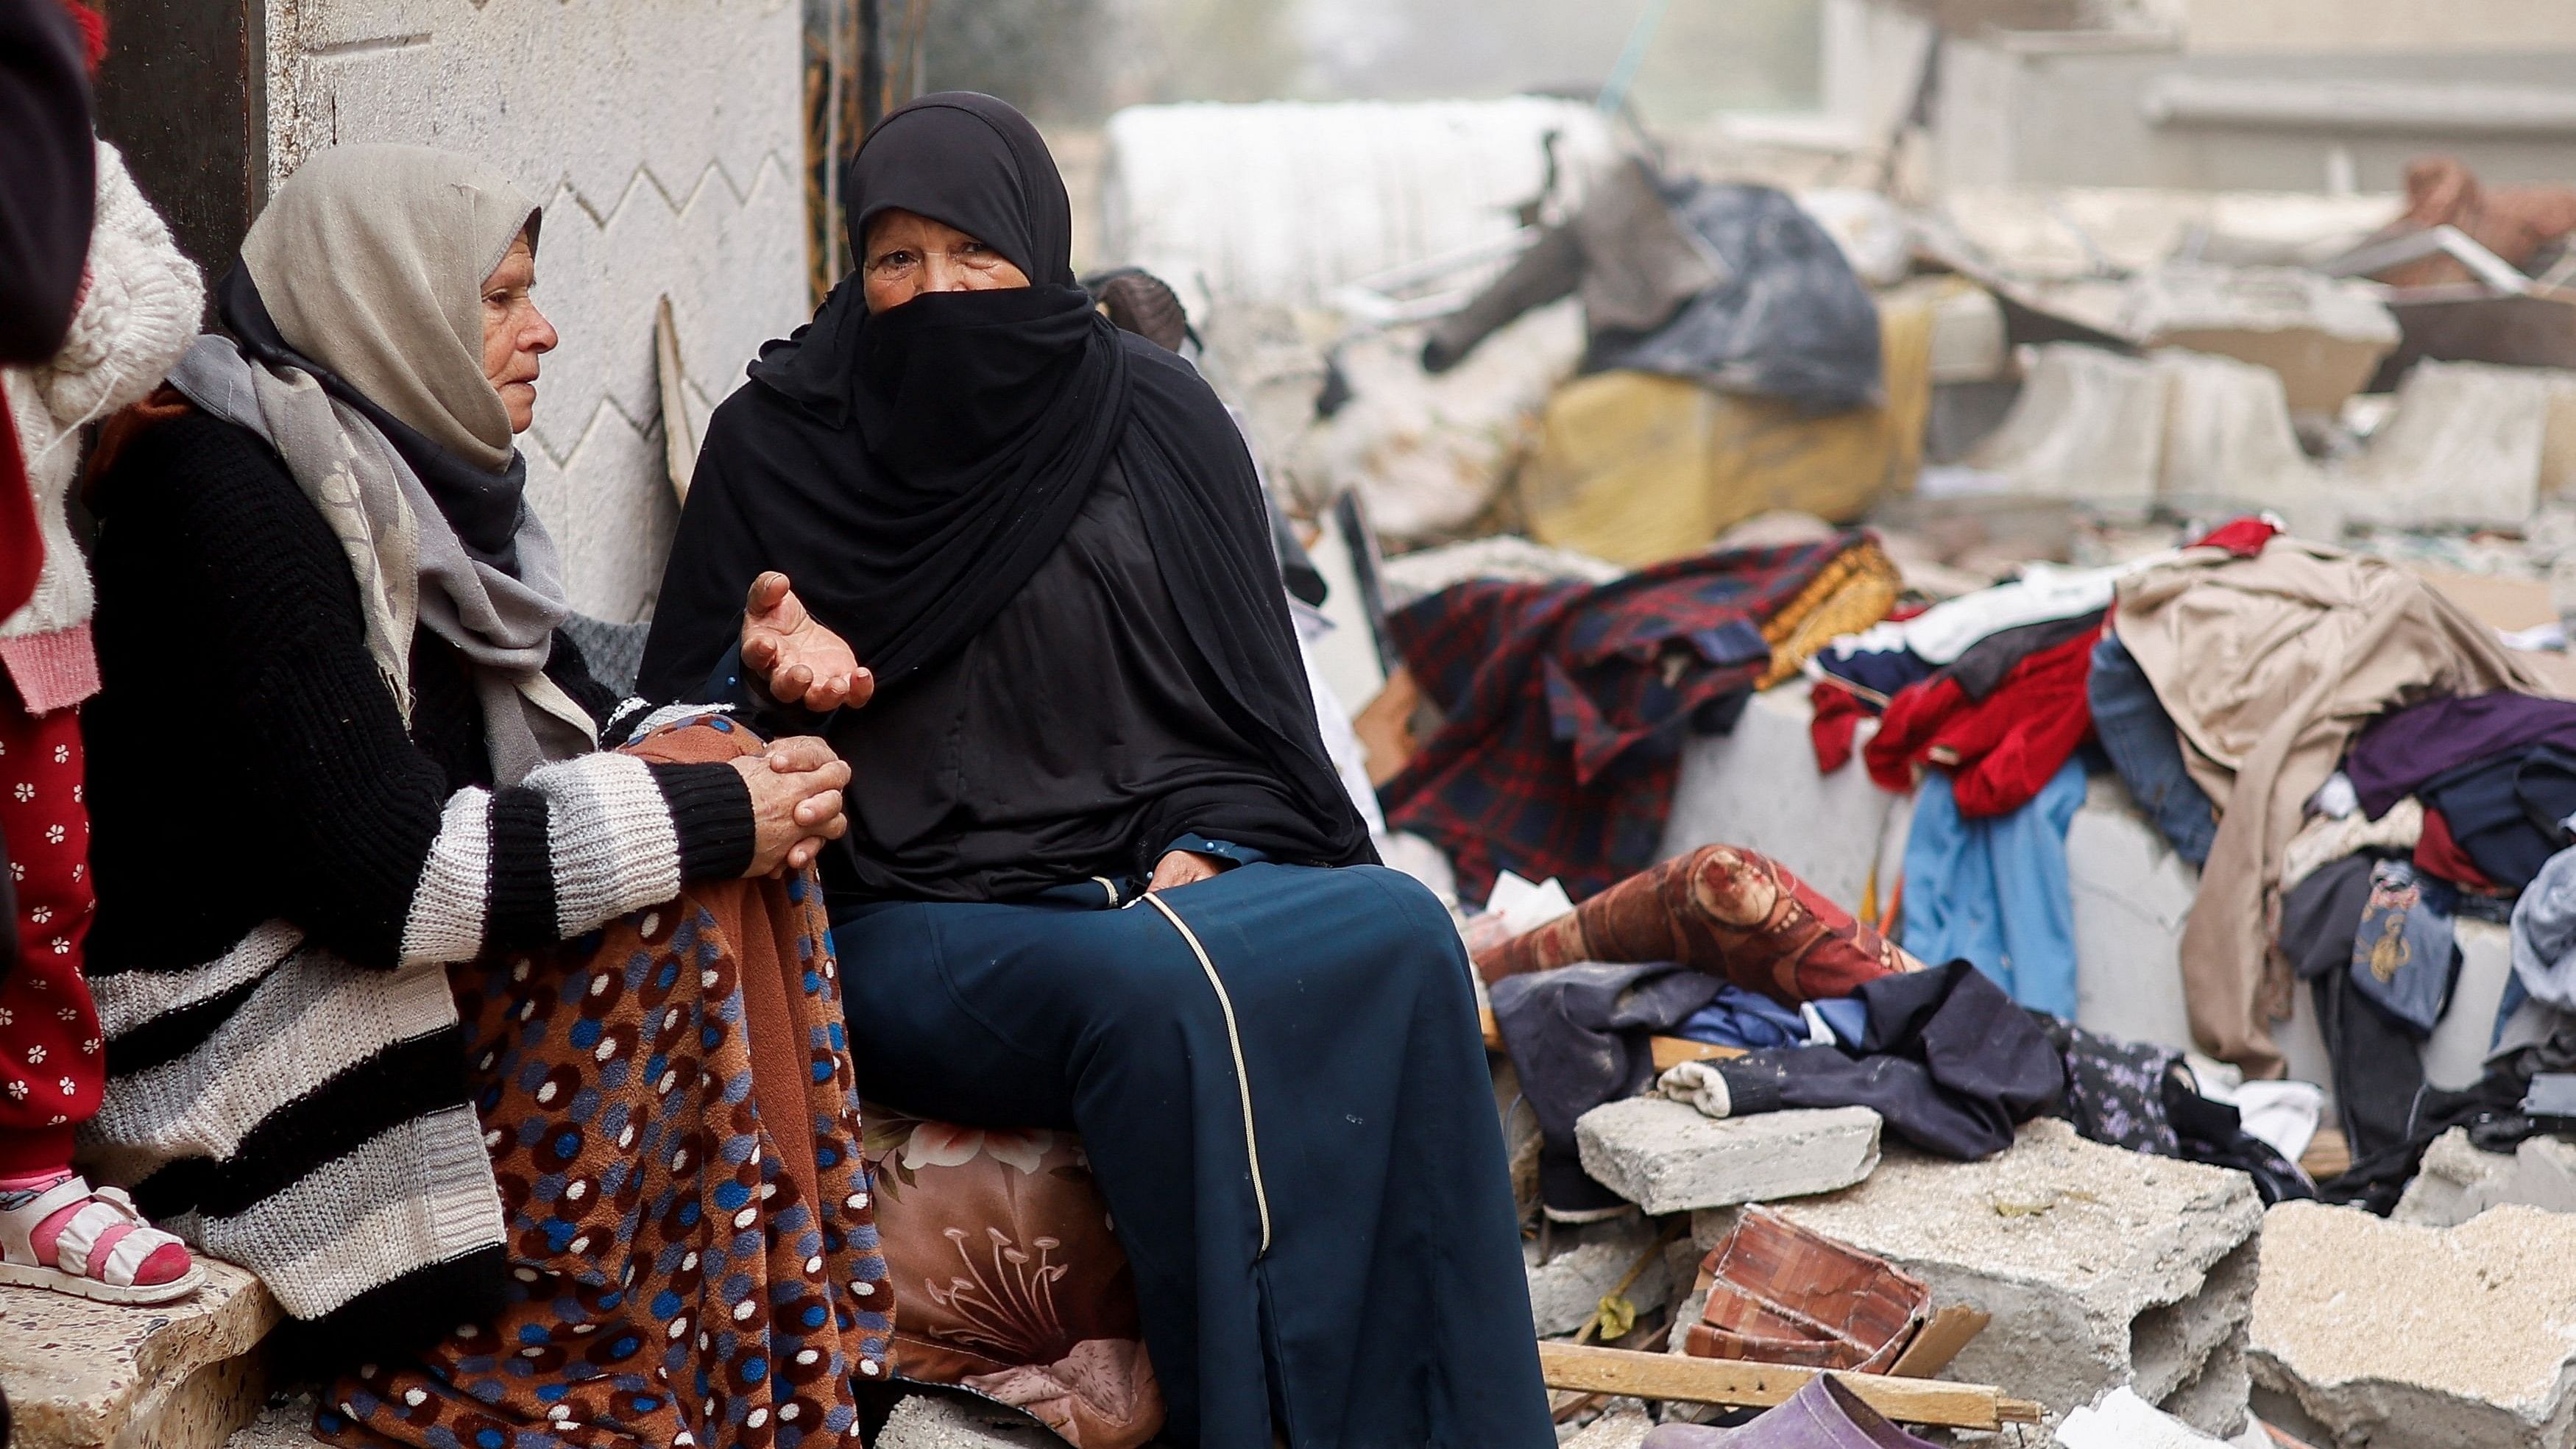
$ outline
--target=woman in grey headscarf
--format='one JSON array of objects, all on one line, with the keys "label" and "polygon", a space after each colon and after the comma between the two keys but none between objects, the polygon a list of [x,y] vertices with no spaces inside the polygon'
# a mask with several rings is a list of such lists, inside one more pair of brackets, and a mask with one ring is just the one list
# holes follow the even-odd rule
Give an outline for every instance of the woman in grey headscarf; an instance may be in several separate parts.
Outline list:
[{"label": "woman in grey headscarf", "polygon": [[216,295],[228,336],[200,338],[161,394],[119,422],[90,496],[101,519],[97,637],[105,688],[88,721],[100,910],[90,949],[109,1068],[105,1105],[82,1137],[87,1165],[214,1255],[258,1272],[312,1348],[364,1366],[335,1386],[317,1428],[349,1444],[546,1444],[554,1434],[667,1446],[856,1435],[850,1380],[882,1372],[891,1307],[856,1151],[856,1101],[811,859],[840,832],[846,768],[810,737],[761,744],[726,718],[616,702],[559,627],[569,613],[556,548],[525,498],[526,464],[512,438],[530,425],[541,358],[558,340],[531,297],[542,214],[515,185],[464,156],[371,145],[317,154],[275,196]]}]

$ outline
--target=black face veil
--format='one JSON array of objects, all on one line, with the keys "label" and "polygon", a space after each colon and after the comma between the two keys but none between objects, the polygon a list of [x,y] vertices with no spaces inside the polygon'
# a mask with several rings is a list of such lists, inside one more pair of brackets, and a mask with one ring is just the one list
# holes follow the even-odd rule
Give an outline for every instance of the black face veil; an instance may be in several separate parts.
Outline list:
[{"label": "black face veil", "polygon": [[1295,858],[1335,864],[1369,857],[1368,837],[1322,747],[1249,456],[1224,407],[1189,368],[1116,331],[1072,280],[1069,207],[1061,178],[1034,127],[1011,106],[987,96],[943,92],[910,102],[883,121],[851,165],[846,193],[854,249],[874,216],[896,207],[951,225],[995,248],[1032,278],[1028,289],[930,293],[871,317],[857,275],[843,280],[808,327],[769,345],[713,423],[666,573],[644,664],[643,686],[662,698],[694,698],[738,632],[744,592],[762,569],[784,570],[811,612],[850,643],[886,691],[953,655],[978,634],[1055,549],[1113,459],[1129,477],[1166,585],[1219,689],[1210,701],[1260,745],[1304,820],[1279,822]]}]

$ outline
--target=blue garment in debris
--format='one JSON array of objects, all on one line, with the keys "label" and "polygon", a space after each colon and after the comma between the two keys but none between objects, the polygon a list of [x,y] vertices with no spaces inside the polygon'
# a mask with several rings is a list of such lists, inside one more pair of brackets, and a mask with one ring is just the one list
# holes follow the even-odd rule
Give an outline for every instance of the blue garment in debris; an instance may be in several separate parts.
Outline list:
[{"label": "blue garment in debris", "polygon": [[2069,759],[2030,802],[2006,815],[1972,820],[1960,816],[1947,774],[1927,770],[1921,783],[1904,858],[1903,946],[1922,960],[1967,959],[1999,983],[2019,1004],[2071,1019],[2077,1010],[2071,894],[2065,852],[2066,830],[2085,797],[2085,774],[2079,759]]},{"label": "blue garment in debris", "polygon": [[2216,835],[2217,817],[2207,793],[2189,776],[2175,723],[2115,632],[2106,631],[2094,650],[2086,689],[2096,733],[2130,794],[2179,855],[2196,865],[2205,863]]},{"label": "blue garment in debris", "polygon": [[2017,1126],[2058,1103],[2065,1089],[2065,1069],[2056,1047],[2029,1014],[2015,1007],[1992,982],[1965,961],[1876,978],[1854,992],[1868,1014],[1862,1039],[1849,1046],[1769,1049],[1707,1064],[1725,1084],[1732,1116],[1786,1109],[1863,1105],[1879,1113],[1889,1132],[1922,1150],[1958,1160],[1975,1160],[2011,1146]]},{"label": "blue garment in debris", "polygon": [[2369,892],[2355,935],[2350,966],[2353,987],[2420,1037],[2429,1036],[2440,1018],[2459,957],[2452,922],[2453,888],[2438,879],[2419,874],[2408,860],[2382,860],[2374,866]]},{"label": "blue garment in debris", "polygon": [[1808,1044],[1813,1036],[1804,1014],[1730,983],[1722,983],[1715,997],[1681,1022],[1672,1034],[1695,1041],[1750,1050],[1774,1047],[1793,1047]]}]

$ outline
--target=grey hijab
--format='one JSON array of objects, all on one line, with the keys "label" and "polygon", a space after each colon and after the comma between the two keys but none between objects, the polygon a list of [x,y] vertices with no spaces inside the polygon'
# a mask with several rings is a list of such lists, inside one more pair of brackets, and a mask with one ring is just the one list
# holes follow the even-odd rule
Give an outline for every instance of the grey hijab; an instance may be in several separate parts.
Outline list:
[{"label": "grey hijab", "polygon": [[[536,212],[514,185],[470,158],[421,147],[347,146],[316,154],[279,191],[244,242],[243,259],[287,342],[415,431],[480,463],[508,463],[512,452],[507,412],[481,370],[481,285]],[[360,594],[369,652],[408,723],[411,711],[410,640],[423,625],[458,649],[473,668],[495,781],[515,785],[538,765],[597,747],[591,717],[543,673],[555,629],[569,613],[557,550],[533,510],[520,510],[513,572],[471,556],[410,465],[358,408],[333,396],[306,370],[252,358],[229,338],[201,336],[169,380],[202,409],[259,435],[276,450],[341,544]]]},{"label": "grey hijab", "polygon": [[506,467],[514,449],[507,412],[482,371],[481,285],[540,210],[514,183],[471,157],[412,145],[351,145],[316,152],[276,194],[242,243],[241,259],[284,340],[430,441],[486,472]]}]

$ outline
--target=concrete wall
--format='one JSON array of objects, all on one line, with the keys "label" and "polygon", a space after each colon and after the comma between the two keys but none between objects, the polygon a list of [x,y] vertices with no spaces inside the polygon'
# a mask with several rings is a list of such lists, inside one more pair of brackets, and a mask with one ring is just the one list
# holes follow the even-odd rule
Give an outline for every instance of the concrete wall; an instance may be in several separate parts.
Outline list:
[{"label": "concrete wall", "polygon": [[2167,0],[2168,8],[2177,9],[2188,49],[2209,52],[2362,52],[2416,55],[2431,52],[2516,52],[2537,49],[2576,50],[2576,8],[2560,0]]},{"label": "concrete wall", "polygon": [[306,155],[336,142],[399,141],[469,150],[514,174],[546,208],[537,297],[564,339],[545,364],[534,428],[522,438],[535,506],[562,544],[575,606],[611,621],[641,618],[649,608],[677,513],[665,474],[654,346],[655,299],[670,295],[683,354],[694,429],[737,382],[758,345],[806,317],[801,181],[802,18],[796,0],[267,0],[271,178],[282,181]]},{"label": "concrete wall", "polygon": [[[1934,146],[1941,185],[2091,185],[2323,191],[2339,176],[2360,191],[2397,191],[2406,162],[2427,153],[2457,155],[2491,183],[2562,181],[2576,175],[2576,86],[2568,83],[2576,46],[2538,46],[2516,53],[2198,53],[2143,37],[2111,47],[2064,48],[2050,36],[1951,42],[1944,47]],[[2273,117],[2210,118],[2206,97],[2298,102]],[[2446,122],[2404,118],[2402,112],[2455,111]]]}]

